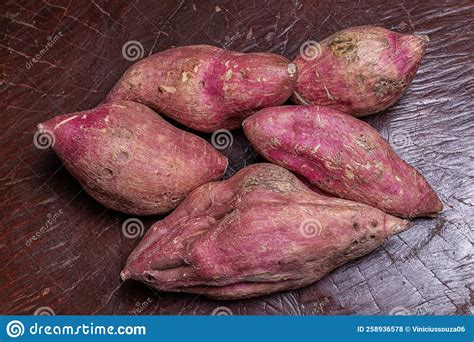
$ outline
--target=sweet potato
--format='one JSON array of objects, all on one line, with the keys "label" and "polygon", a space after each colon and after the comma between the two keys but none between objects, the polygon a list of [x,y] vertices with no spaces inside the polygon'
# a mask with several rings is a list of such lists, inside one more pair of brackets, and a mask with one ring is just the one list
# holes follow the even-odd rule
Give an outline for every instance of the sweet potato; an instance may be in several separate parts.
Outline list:
[{"label": "sweet potato", "polygon": [[293,97],[294,101],[300,104],[314,104],[328,106],[332,108],[354,116],[363,116],[378,112],[394,104],[403,94],[411,82],[425,52],[426,46],[429,40],[427,36],[405,35],[394,32],[379,27],[361,26],[346,29],[336,33],[325,39],[319,45],[311,46],[310,55],[302,53],[295,60],[299,74]]},{"label": "sweet potato", "polygon": [[108,100],[122,99],[140,102],[193,129],[205,132],[210,132],[220,129],[231,129],[239,127],[244,118],[259,109],[282,104],[291,96],[297,78],[295,65],[285,58],[271,53],[240,53],[227,51],[216,47],[204,45],[195,45],[176,48],[157,53],[140,61],[129,68],[108,95]]},{"label": "sweet potato", "polygon": [[204,140],[190,133],[181,130],[168,123],[152,110],[143,105],[127,101],[116,101],[111,103],[101,105],[91,110],[58,116],[38,126],[40,134],[52,135],[54,142],[53,148],[69,171],[81,184],[89,194],[106,207],[136,215],[161,214],[174,209],[190,191],[203,184],[221,177],[225,171],[227,164],[227,159]]},{"label": "sweet potato", "polygon": [[398,157],[387,142],[370,125],[353,117],[325,107],[313,106],[282,106],[262,110],[245,120],[243,126],[246,135],[256,150],[267,159],[304,176],[312,183],[323,190],[343,198],[367,204],[391,214],[404,217],[431,216],[442,209],[442,204],[430,185],[419,172]]},{"label": "sweet potato", "polygon": [[220,299],[230,299],[252,297],[301,287],[316,281],[332,270],[353,259],[366,254],[381,245],[386,238],[407,228],[407,221],[396,218],[364,204],[319,195],[306,187],[290,172],[274,164],[254,164],[245,168],[226,181],[208,183],[191,192],[178,208],[163,220],[156,223],[148,230],[144,238],[129,257],[121,276],[123,280],[131,278],[142,281],[153,288],[164,291],[197,293]]}]

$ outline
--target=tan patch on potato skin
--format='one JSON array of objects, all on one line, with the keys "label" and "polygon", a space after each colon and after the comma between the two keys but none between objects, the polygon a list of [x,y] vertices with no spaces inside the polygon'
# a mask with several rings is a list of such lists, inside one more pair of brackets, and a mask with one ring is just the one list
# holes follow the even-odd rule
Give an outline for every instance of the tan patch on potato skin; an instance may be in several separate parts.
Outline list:
[{"label": "tan patch on potato skin", "polygon": [[329,41],[328,46],[331,50],[334,55],[338,57],[342,57],[346,58],[350,60],[357,58],[357,34],[350,32],[344,32],[338,35],[337,35]]},{"label": "tan patch on potato skin", "polygon": [[[335,268],[380,246],[387,237],[407,229],[407,222],[388,215],[374,208],[350,201],[318,195],[301,183],[291,172],[273,164],[255,164],[241,170],[231,178],[225,181],[206,184],[193,191],[175,211],[163,220],[154,224],[130,256],[121,275],[123,280],[130,278],[143,281],[149,286],[163,291],[197,293],[213,298],[224,299],[248,298],[301,287],[316,281]],[[318,220],[314,227],[318,229],[314,235],[303,227],[309,220]]]},{"label": "tan patch on potato skin", "polygon": [[407,85],[407,79],[405,78],[401,80],[379,79],[374,85],[374,91],[376,95],[377,96],[383,98],[399,92],[403,90]]}]

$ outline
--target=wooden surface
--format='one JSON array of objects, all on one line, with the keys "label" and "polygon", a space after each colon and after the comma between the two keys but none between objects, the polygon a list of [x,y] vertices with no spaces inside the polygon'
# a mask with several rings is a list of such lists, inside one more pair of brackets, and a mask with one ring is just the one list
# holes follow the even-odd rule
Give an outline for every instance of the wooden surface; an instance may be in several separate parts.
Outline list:
[{"label": "wooden surface", "polygon": [[[4,1],[0,6],[0,88],[1,114],[0,149],[1,153],[0,314],[33,314],[36,310],[58,314],[211,314],[214,310],[240,314],[472,314],[474,301],[473,238],[473,149],[474,127],[472,93],[473,60],[472,27],[474,9],[471,1],[215,1],[47,1]],[[124,57],[122,49],[127,42],[138,41],[143,47],[144,56],[175,46],[205,43],[240,51],[269,51],[293,58],[306,40],[319,40],[343,28],[363,24],[378,25],[401,32],[427,34],[431,41],[417,76],[405,96],[389,110],[366,119],[387,138],[400,155],[424,174],[442,198],[445,208],[438,218],[414,220],[412,229],[393,238],[376,251],[333,272],[317,283],[302,289],[245,301],[219,302],[193,295],[156,293],[136,281],[120,282],[119,273],[127,257],[140,238],[125,237],[121,226],[128,216],[102,207],[86,194],[64,168],[51,150],[37,148],[34,137],[36,124],[55,115],[92,108],[101,102],[119,77],[134,62]],[[234,131],[232,146],[222,151],[232,159],[228,174],[259,159],[240,131]],[[147,229],[157,217],[140,218]]]}]

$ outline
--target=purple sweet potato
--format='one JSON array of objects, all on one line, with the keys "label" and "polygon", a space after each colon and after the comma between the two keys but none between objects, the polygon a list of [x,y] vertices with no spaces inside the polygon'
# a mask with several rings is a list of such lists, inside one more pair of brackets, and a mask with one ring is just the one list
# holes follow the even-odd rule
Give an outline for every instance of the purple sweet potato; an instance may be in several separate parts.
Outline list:
[{"label": "purple sweet potato", "polygon": [[38,126],[40,133],[50,135],[55,142],[53,148],[69,171],[81,184],[89,194],[106,207],[136,215],[161,214],[169,211],[176,207],[191,190],[210,181],[219,179],[225,171],[227,164],[227,159],[204,140],[190,133],[181,130],[168,123],[152,110],[143,105],[127,101],[118,101],[101,105],[91,110],[58,116]]},{"label": "purple sweet potato", "polygon": [[429,40],[427,36],[405,35],[390,31],[379,27],[361,26],[346,29],[336,33],[325,39],[318,45],[311,47],[311,55],[303,53],[294,60],[298,70],[298,78],[293,97],[294,101],[300,104],[313,104],[327,106],[354,116],[362,116],[376,113],[394,104],[403,94],[411,82],[425,52],[426,46]]},{"label": "purple sweet potato", "polygon": [[140,102],[193,129],[205,132],[210,132],[220,129],[231,129],[239,127],[244,118],[259,109],[284,103],[292,94],[297,77],[295,65],[284,57],[269,53],[240,53],[227,51],[216,47],[204,45],[195,45],[176,48],[157,53],[140,61],[129,68],[108,95],[108,100],[122,99]]},{"label": "purple sweet potato", "polygon": [[256,150],[267,159],[298,173],[323,190],[343,198],[367,204],[391,214],[404,217],[431,216],[442,210],[442,203],[429,184],[420,173],[401,159],[392,149],[386,140],[381,137],[370,125],[353,117],[325,107],[313,106],[281,106],[262,110],[245,120],[243,126],[246,135]]},{"label": "purple sweet potato", "polygon": [[385,239],[406,229],[408,222],[366,205],[342,199],[322,196],[310,190],[289,171],[274,164],[255,164],[245,168],[228,180],[209,183],[196,189],[165,219],[154,224],[130,256],[121,275],[123,280],[131,278],[142,281],[151,287],[164,291],[196,293],[219,299],[231,299],[252,297],[301,287],[316,281],[332,270],[347,262],[370,252],[382,244]]}]

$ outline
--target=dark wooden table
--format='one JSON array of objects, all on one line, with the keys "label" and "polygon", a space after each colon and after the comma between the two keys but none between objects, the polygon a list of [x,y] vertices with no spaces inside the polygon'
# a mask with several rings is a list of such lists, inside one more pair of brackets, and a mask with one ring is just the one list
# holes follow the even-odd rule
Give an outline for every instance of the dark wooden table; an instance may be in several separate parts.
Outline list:
[{"label": "dark wooden table", "polygon": [[[0,314],[32,314],[36,312],[62,314],[211,314],[215,308],[236,314],[470,314],[474,311],[473,240],[474,167],[473,158],[474,123],[473,112],[473,6],[472,1],[219,1],[68,1],[51,0],[47,1],[7,1],[2,3],[0,18],[1,50],[0,54],[1,150]],[[412,229],[393,238],[376,251],[333,272],[317,283],[302,289],[245,301],[219,302],[193,295],[156,293],[136,281],[120,282],[119,273],[128,255],[139,240],[127,238],[122,232],[122,224],[129,216],[103,208],[86,194],[64,168],[51,150],[34,143],[35,126],[54,115],[92,108],[101,102],[118,78],[133,62],[133,56],[124,57],[122,49],[127,42],[137,41],[145,56],[171,47],[192,44],[210,44],[238,51],[269,51],[293,58],[307,39],[319,40],[343,28],[365,24],[377,25],[400,32],[428,34],[431,40],[426,56],[413,83],[403,98],[389,110],[366,119],[388,139],[401,156],[424,174],[442,198],[445,208],[438,218],[415,220]],[[235,131],[232,146],[222,151],[232,159],[228,175],[259,159],[240,131]],[[141,218],[147,229],[157,217]]]}]

